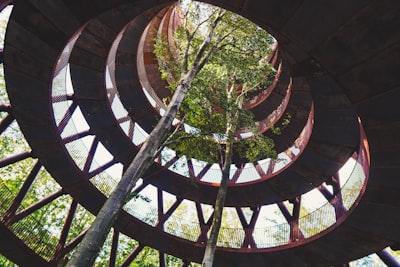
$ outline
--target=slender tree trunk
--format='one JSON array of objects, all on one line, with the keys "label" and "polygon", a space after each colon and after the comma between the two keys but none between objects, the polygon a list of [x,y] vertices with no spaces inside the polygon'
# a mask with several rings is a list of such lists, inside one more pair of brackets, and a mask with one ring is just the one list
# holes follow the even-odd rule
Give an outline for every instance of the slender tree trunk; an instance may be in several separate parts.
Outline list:
[{"label": "slender tree trunk", "polygon": [[222,171],[222,176],[220,186],[218,191],[214,208],[214,212],[212,224],[210,231],[210,236],[207,242],[205,252],[203,257],[202,266],[205,267],[212,267],[214,259],[215,251],[219,233],[222,221],[222,216],[228,185],[230,174],[230,170],[232,161],[233,149],[233,121],[235,120],[231,114],[227,114],[228,118],[227,125],[227,139],[225,151],[224,156],[224,161]]},{"label": "slender tree trunk", "polygon": [[191,65],[191,69],[187,70],[187,57],[185,59],[183,74],[166,112],[151,133],[123,175],[120,181],[116,187],[97,214],[96,218],[75,252],[65,267],[85,267],[92,266],[100,250],[104,243],[109,232],[125,202],[138,180],[151,165],[157,152],[167,137],[172,127],[172,123],[179,109],[183,99],[186,93],[189,89],[193,80],[206,63],[211,55],[215,50],[213,47],[207,51],[213,37],[215,29],[224,15],[223,11],[213,22],[209,32],[196,54],[194,61]]},{"label": "slender tree trunk", "polygon": [[210,231],[210,236],[207,242],[202,264],[203,267],[211,267],[213,263],[216,246],[221,225],[222,219],[222,215],[226,196],[227,192],[228,184],[230,173],[231,162],[232,156],[232,144],[231,142],[226,146],[225,156],[226,156],[222,171],[222,177],[219,189],[217,195],[214,210],[212,225]]},{"label": "slender tree trunk", "polygon": [[123,175],[120,181],[98,213],[96,218],[78,247],[66,266],[69,267],[85,267],[92,266],[100,250],[104,243],[109,232],[125,202],[127,197],[131,192],[138,180],[143,174],[152,164],[157,151],[168,135],[172,127],[172,123],[179,109],[184,96],[188,90],[192,81],[197,73],[196,69],[192,68],[181,80],[166,112],[157,125],[150,134],[146,141]]}]

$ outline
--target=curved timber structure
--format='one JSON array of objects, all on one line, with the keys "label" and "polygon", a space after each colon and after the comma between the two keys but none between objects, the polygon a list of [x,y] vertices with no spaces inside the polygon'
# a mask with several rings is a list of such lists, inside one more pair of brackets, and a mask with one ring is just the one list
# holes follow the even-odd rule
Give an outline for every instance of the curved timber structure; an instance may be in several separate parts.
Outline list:
[{"label": "curved timber structure", "polygon": [[[277,41],[268,60],[277,71],[270,86],[252,97],[243,106],[254,113],[260,133],[271,135],[271,126],[281,126],[287,113],[292,119],[274,139],[279,155],[277,160],[267,159],[249,163],[235,157],[225,205],[230,222],[222,227],[215,258],[215,266],[339,266],[375,252],[391,264],[396,263],[382,250],[387,247],[397,248],[400,240],[399,172],[400,164],[398,135],[400,114],[396,107],[400,98],[400,33],[399,28],[400,4],[396,1],[294,1],[254,0],[224,1],[205,1],[243,15],[271,33]],[[171,95],[158,70],[158,63],[153,53],[154,35],[164,33],[173,48],[172,32],[182,20],[175,1],[155,0],[30,0],[22,1],[0,0],[2,14],[10,11],[1,58],[6,92],[0,95],[0,139],[2,147],[0,162],[0,254],[21,266],[59,266],[80,242],[90,222],[86,218],[96,214],[110,193],[165,109],[163,99]],[[165,150],[142,178],[114,225],[110,240],[109,266],[129,266],[147,245],[159,252],[159,266],[167,266],[167,255],[174,256],[181,266],[201,262],[221,173],[219,165],[186,158]]]}]

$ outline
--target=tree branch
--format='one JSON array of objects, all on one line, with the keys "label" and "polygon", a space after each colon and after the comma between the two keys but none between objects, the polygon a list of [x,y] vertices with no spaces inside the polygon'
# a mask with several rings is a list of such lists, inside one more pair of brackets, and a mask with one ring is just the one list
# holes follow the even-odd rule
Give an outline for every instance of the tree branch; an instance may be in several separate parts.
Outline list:
[{"label": "tree branch", "polygon": [[[217,26],[224,16],[225,14],[225,12],[219,12],[218,16],[216,18],[212,24],[211,28],[207,37],[206,37],[196,55],[195,59],[193,63],[193,66],[198,69],[199,72],[204,65],[205,64],[200,64],[202,65],[201,68],[199,64],[201,61],[205,62],[203,61],[205,60],[201,60],[207,48],[211,42],[212,38],[214,34],[214,31]],[[210,56],[206,57],[208,58]],[[209,55],[210,53],[207,54]]]},{"label": "tree branch", "polygon": [[180,129],[184,123],[184,118],[182,118],[176,126],[174,130],[168,137],[159,147],[155,152],[154,155],[155,155],[154,158],[158,157],[162,150],[169,144],[171,144],[171,141],[168,140],[171,140],[173,138]]}]

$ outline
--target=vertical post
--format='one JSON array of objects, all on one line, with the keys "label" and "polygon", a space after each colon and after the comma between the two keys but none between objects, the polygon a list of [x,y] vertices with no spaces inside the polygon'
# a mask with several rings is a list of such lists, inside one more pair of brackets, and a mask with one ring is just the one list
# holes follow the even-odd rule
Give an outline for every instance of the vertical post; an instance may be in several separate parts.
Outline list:
[{"label": "vertical post", "polygon": [[340,182],[338,173],[335,174],[335,175],[331,177],[330,184],[333,188],[333,193],[335,197],[334,198],[331,202],[335,210],[336,220],[338,220],[342,215],[346,213],[346,208],[344,207],[342,195],[340,186]]},{"label": "vertical post", "polygon": [[212,220],[214,214],[213,212],[206,223],[203,212],[200,204],[198,203],[196,203],[196,208],[200,226],[200,230],[201,230],[200,234],[197,240],[197,242],[201,242],[199,243],[204,244],[207,242],[207,234],[211,226]]},{"label": "vertical post", "polygon": [[195,178],[195,173],[193,163],[191,159],[189,159],[188,161],[187,159],[187,164],[189,172],[189,176],[191,179]]},{"label": "vertical post", "polygon": [[268,175],[272,174],[276,164],[276,160],[272,160],[271,158],[271,160],[268,167],[267,172],[266,170],[266,175]]},{"label": "vertical post", "polygon": [[58,129],[60,133],[61,134],[64,130],[68,123],[71,119],[71,114],[73,114],[77,108],[78,106],[76,101],[73,101],[73,102],[66,112],[65,113],[63,117],[58,125]]},{"label": "vertical post", "polygon": [[84,173],[88,174],[94,158],[95,153],[97,149],[99,142],[97,138],[94,138],[93,143],[92,143],[89,151],[88,156],[85,163],[83,170]]},{"label": "vertical post", "polygon": [[159,252],[159,267],[166,267],[166,258],[165,253],[164,253],[160,251]]},{"label": "vertical post", "polygon": [[50,262],[56,266],[63,257],[67,253],[65,249],[64,249],[68,234],[75,214],[77,207],[78,203],[74,200],[73,200],[69,209],[66,219],[65,219],[63,228],[57,245],[55,251],[54,255]]},{"label": "vertical post", "polygon": [[297,241],[303,238],[303,236],[300,230],[299,225],[299,221],[301,202],[301,197],[296,197],[296,198],[290,201],[294,206],[293,207],[293,212],[292,217],[289,223],[291,231],[290,234],[290,241],[292,242]]},{"label": "vertical post", "polygon": [[157,197],[158,205],[158,222],[157,227],[162,230],[164,230],[164,218],[163,220],[164,215],[163,198],[162,190],[158,188],[157,190],[157,194],[158,198]]},{"label": "vertical post", "polygon": [[113,236],[111,249],[109,263],[109,267],[115,267],[116,265],[116,261],[118,248],[119,236],[119,232],[114,229],[116,228],[113,228]]},{"label": "vertical post", "polygon": [[252,208],[253,213],[250,221],[248,224],[245,218],[244,214],[241,208],[236,208],[237,213],[243,229],[244,229],[245,235],[242,245],[242,248],[246,248],[250,247],[253,248],[257,248],[257,245],[255,241],[253,236],[255,224],[256,224],[260,211],[261,207],[254,207],[256,208]]}]

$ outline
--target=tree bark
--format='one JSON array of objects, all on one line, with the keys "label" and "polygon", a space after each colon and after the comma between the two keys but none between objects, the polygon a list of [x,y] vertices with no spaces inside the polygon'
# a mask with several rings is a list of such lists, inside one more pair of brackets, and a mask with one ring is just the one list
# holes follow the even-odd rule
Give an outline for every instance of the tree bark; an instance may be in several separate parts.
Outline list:
[{"label": "tree bark", "polygon": [[210,56],[215,50],[211,49],[207,53],[207,49],[210,44],[214,34],[214,31],[224,15],[222,12],[213,22],[211,29],[197,52],[194,60],[189,71],[184,70],[179,83],[166,112],[162,117],[145,142],[123,175],[120,181],[100,210],[91,226],[75,252],[65,267],[83,267],[92,266],[100,250],[104,243],[109,232],[125,202],[138,180],[153,162],[158,150],[167,137],[172,127],[173,120],[174,120],[186,93],[189,89],[192,82],[200,70],[204,67]]},{"label": "tree bark", "polygon": [[226,147],[225,155],[226,159],[223,166],[222,172],[222,176],[220,186],[217,195],[214,210],[214,214],[212,224],[210,231],[210,236],[207,242],[202,264],[203,267],[211,267],[213,263],[216,246],[221,225],[222,221],[222,215],[226,196],[227,192],[229,178],[230,174],[230,170],[232,158],[232,150],[233,146],[231,142]]},{"label": "tree bark", "polygon": [[153,163],[156,152],[168,135],[172,127],[172,123],[179,109],[183,99],[191,84],[197,72],[197,68],[192,68],[181,80],[172,98],[167,110],[147,139],[123,175],[120,181],[98,213],[96,218],[78,247],[66,266],[69,267],[83,267],[92,266],[100,250],[104,243],[109,232],[125,202],[127,197],[131,192],[138,180],[143,174]]},{"label": "tree bark", "polygon": [[212,267],[214,259],[215,252],[221,225],[222,221],[222,217],[225,200],[227,192],[229,179],[230,175],[230,170],[232,162],[233,152],[233,145],[234,141],[233,134],[233,130],[237,127],[234,127],[236,120],[236,114],[227,114],[227,128],[226,130],[227,138],[222,171],[222,175],[220,184],[215,203],[213,219],[210,231],[210,236],[207,242],[205,252],[203,257],[202,266],[205,267]]}]

